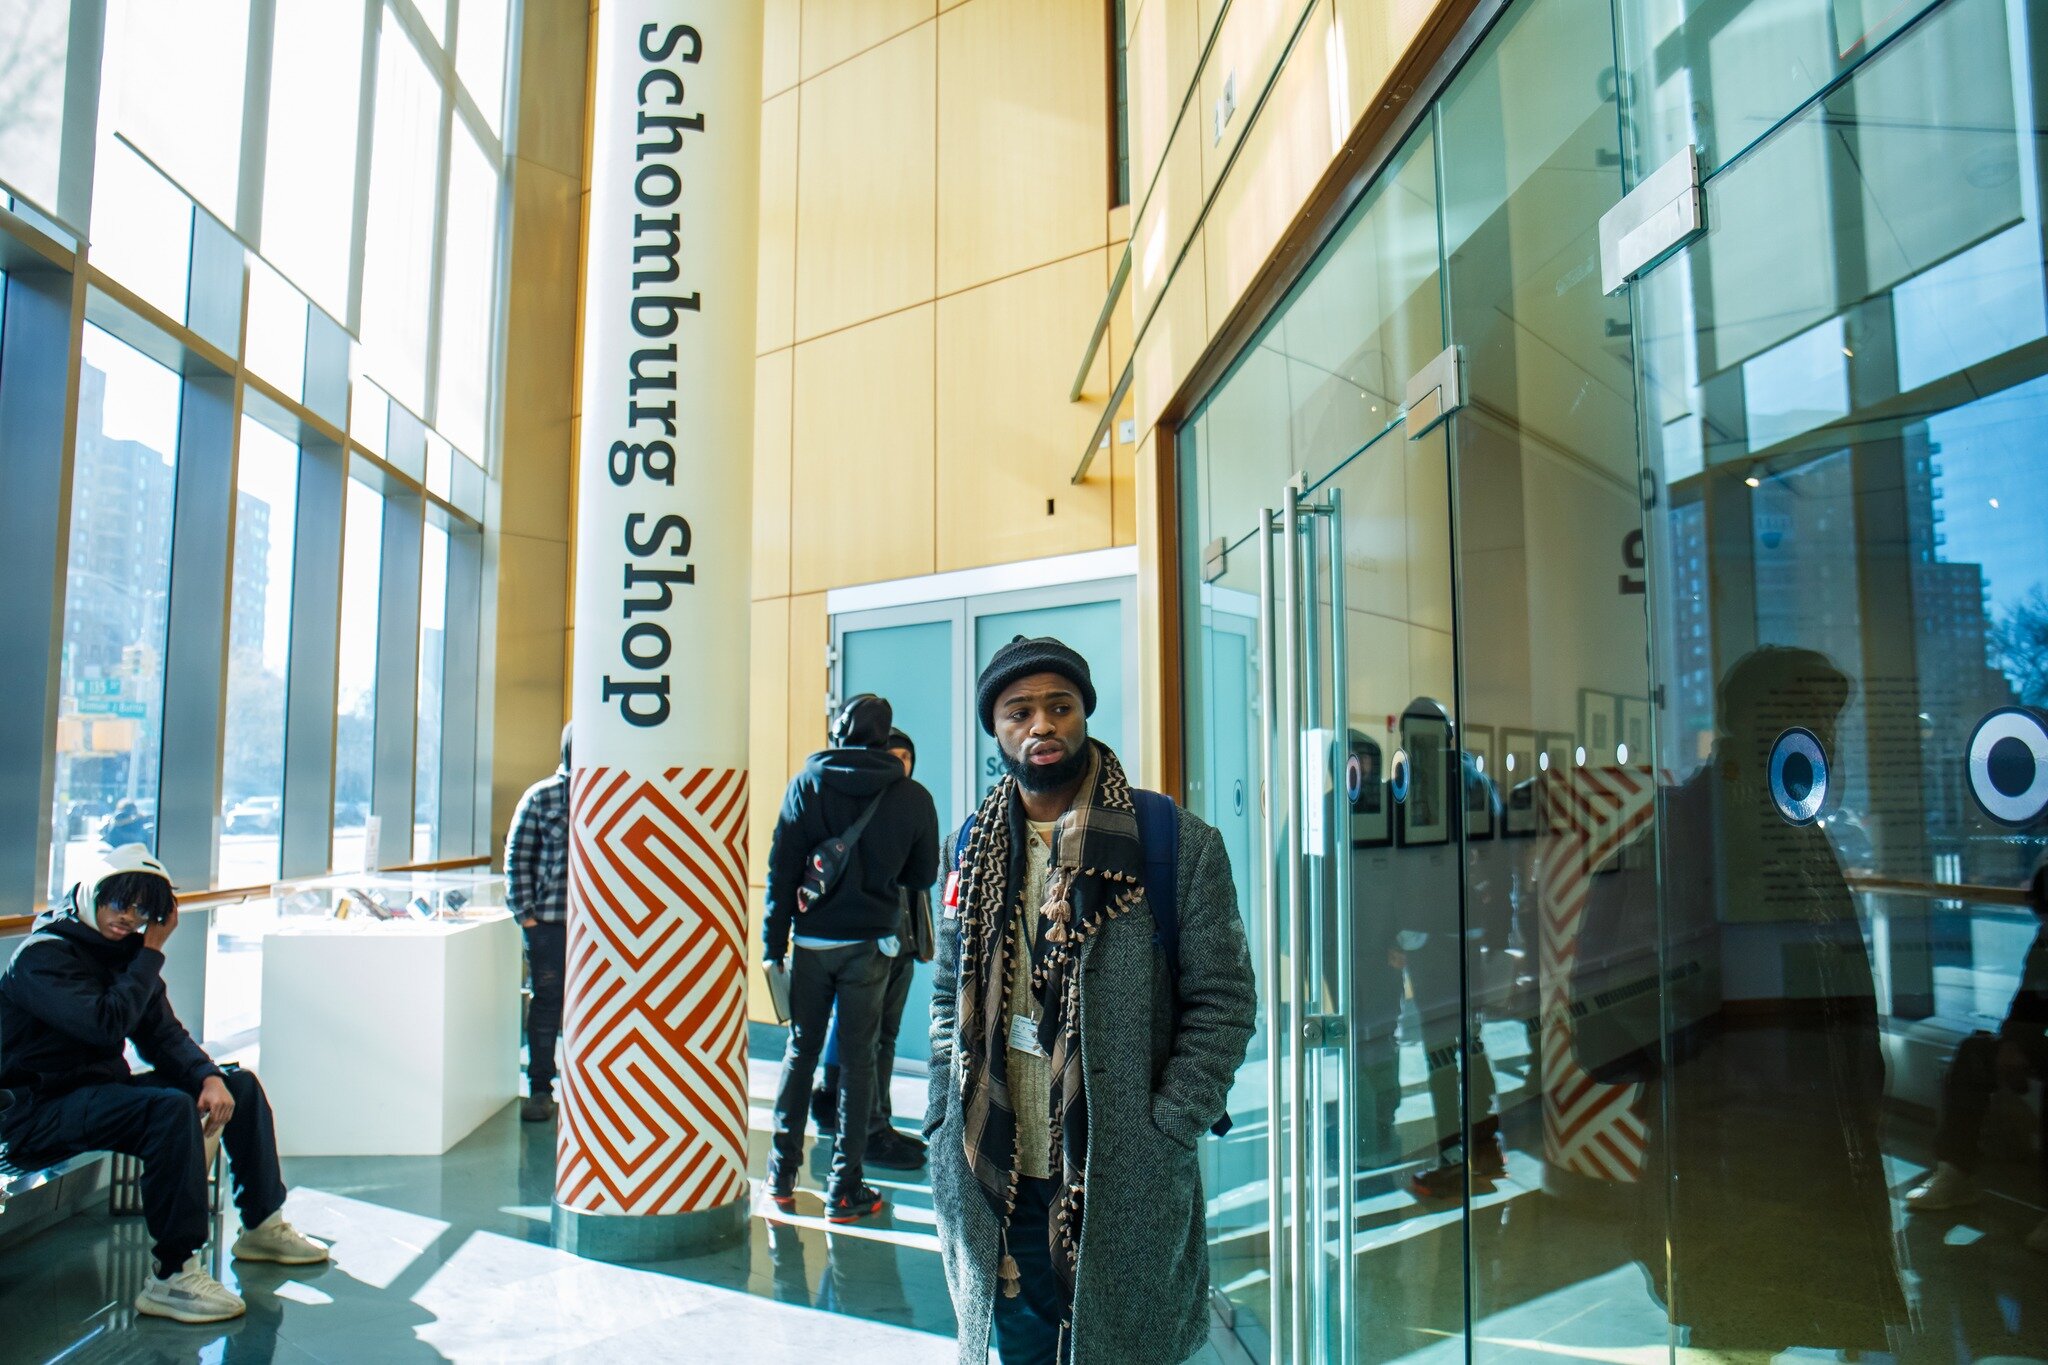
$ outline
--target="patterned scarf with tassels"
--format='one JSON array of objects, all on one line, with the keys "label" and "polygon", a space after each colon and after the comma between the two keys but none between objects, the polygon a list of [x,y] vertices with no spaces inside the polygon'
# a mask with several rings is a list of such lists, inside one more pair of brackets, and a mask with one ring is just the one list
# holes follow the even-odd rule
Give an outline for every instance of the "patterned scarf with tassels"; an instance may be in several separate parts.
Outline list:
[{"label": "patterned scarf with tassels", "polygon": [[1007,1078],[1009,995],[1016,953],[1032,953],[1031,990],[1040,1007],[1039,1041],[1050,1059],[1050,1162],[1058,1184],[1050,1218],[1051,1261],[1071,1301],[1080,1236],[1087,1151],[1087,1115],[1080,1031],[1080,948],[1109,920],[1143,907],[1143,856],[1130,786],[1119,761],[1109,747],[1090,740],[1093,760],[1072,807],[1059,818],[1035,944],[1023,945],[1016,929],[1025,880],[1024,813],[1014,777],[1005,776],[980,804],[963,857],[959,891],[962,944],[958,1022],[964,1140],[967,1159],[996,1212],[1002,1227],[1001,1291],[1012,1298],[1020,1292],[1017,1266],[1007,1247],[1018,1182],[1016,1113]]}]

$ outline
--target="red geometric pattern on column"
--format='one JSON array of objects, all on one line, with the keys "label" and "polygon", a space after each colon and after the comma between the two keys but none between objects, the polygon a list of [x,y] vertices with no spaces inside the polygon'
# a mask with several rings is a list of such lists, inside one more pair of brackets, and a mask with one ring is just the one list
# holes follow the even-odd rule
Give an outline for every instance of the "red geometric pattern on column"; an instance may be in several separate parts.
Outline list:
[{"label": "red geometric pattern on column", "polygon": [[642,1215],[690,1212],[725,1205],[747,1191],[745,1012],[748,792],[744,769],[672,769],[653,777],[615,768],[578,769],[572,778],[568,940],[556,1200],[578,1212]]},{"label": "red geometric pattern on column", "polygon": [[1542,841],[1538,970],[1546,1161],[1591,1178],[1634,1181],[1642,1174],[1648,1133],[1636,1105],[1641,1086],[1600,1084],[1579,1067],[1572,1047],[1571,978],[1594,869],[1654,817],[1656,782],[1648,768],[1576,767],[1544,774],[1539,782],[1539,808],[1548,827]]}]

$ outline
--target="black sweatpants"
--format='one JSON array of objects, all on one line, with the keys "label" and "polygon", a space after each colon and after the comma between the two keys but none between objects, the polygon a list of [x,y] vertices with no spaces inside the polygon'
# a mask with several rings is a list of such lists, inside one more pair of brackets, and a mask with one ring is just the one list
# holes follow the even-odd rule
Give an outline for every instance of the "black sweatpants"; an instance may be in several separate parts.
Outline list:
[{"label": "black sweatpants", "polygon": [[535,1096],[548,1095],[557,1075],[557,1042],[561,1028],[566,964],[566,922],[542,922],[523,927],[532,991],[526,1022],[528,1093]]},{"label": "black sweatpants", "polygon": [[[140,1073],[122,1082],[89,1086],[56,1097],[30,1100],[23,1111],[9,1111],[5,1133],[14,1162],[25,1167],[43,1166],[86,1151],[111,1150],[142,1160],[141,1195],[159,1273],[176,1270],[207,1241],[210,1217],[202,1127],[195,1094],[154,1073]],[[222,1137],[233,1179],[235,1201],[245,1227],[254,1227],[282,1207],[287,1194],[281,1178],[271,1108],[253,1071],[229,1071],[224,1079],[236,1106]]]},{"label": "black sweatpants", "polygon": [[[891,1084],[894,1073],[897,1043],[916,963],[906,950],[891,959],[884,985],[875,1052],[874,1093],[869,1124],[869,1141],[893,1127]],[[824,1051],[825,1076],[822,1089],[832,1097],[830,1101],[837,1111],[840,1073],[838,1024],[836,1014]]]},{"label": "black sweatpants", "polygon": [[890,960],[871,940],[830,949],[812,949],[792,944],[790,1030],[775,1107],[774,1161],[792,1171],[801,1161],[814,1076],[836,1004],[841,1046],[839,1125],[827,1194],[853,1189],[861,1183],[875,1084],[875,1048]]}]

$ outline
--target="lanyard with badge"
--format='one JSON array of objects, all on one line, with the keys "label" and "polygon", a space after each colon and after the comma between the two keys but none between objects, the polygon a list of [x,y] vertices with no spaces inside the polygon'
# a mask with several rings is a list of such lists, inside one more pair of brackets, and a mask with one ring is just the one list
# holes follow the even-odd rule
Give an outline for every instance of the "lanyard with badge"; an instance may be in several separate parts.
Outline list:
[{"label": "lanyard with badge", "polygon": [[[1009,1048],[1042,1059],[1047,1055],[1039,1039],[1040,1008],[1034,992],[1026,990],[1021,1007],[1013,1013],[1010,1027]],[[1029,922],[1021,897],[1014,911],[1018,941],[1024,948],[1028,960],[1036,961],[1036,945],[1029,933]],[[1028,835],[1044,847],[1050,876],[1051,844],[1033,830]]]}]

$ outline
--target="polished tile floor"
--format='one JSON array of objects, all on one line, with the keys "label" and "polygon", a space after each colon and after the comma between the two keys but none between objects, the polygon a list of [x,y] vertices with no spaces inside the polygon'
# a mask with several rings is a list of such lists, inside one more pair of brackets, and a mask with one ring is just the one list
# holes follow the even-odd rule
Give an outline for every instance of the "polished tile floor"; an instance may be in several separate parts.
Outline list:
[{"label": "polished tile floor", "polygon": [[[755,1216],[746,1245],[701,1258],[630,1266],[595,1263],[552,1249],[547,1238],[554,1155],[553,1125],[523,1126],[510,1106],[442,1158],[288,1158],[288,1218],[334,1246],[332,1265],[302,1270],[226,1263],[219,1273],[249,1301],[245,1319],[208,1328],[137,1318],[130,1305],[147,1262],[148,1239],[139,1218],[111,1218],[98,1206],[0,1255],[0,1365],[37,1361],[360,1362],[454,1361],[727,1362],[829,1361],[836,1365],[936,1365],[954,1360],[954,1320],[940,1265],[929,1188],[914,1178],[871,1170],[893,1207],[871,1225],[827,1229],[819,1195],[824,1153],[816,1152],[794,1215]],[[752,1063],[754,1170],[763,1170],[772,1063]],[[922,1082],[897,1079],[897,1113],[922,1112]],[[1232,1361],[1211,1348],[1195,1359],[1208,1365]]]}]

